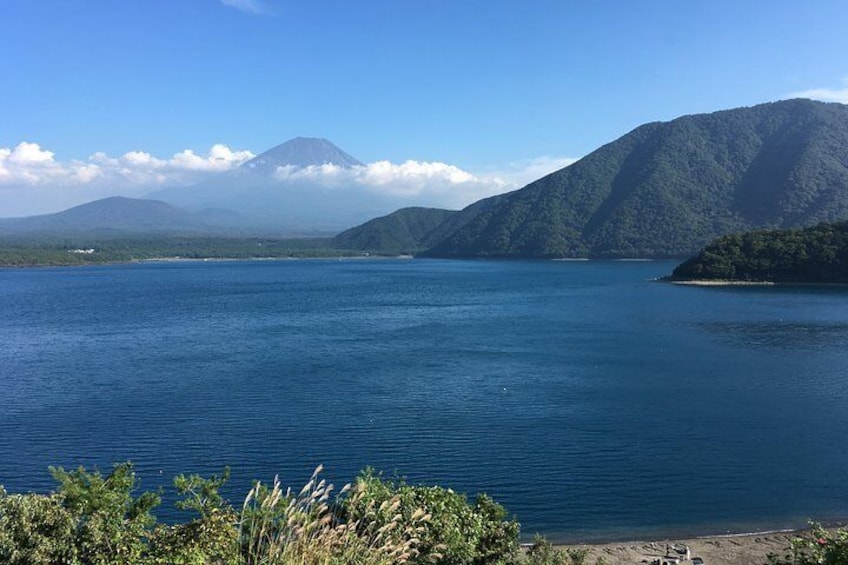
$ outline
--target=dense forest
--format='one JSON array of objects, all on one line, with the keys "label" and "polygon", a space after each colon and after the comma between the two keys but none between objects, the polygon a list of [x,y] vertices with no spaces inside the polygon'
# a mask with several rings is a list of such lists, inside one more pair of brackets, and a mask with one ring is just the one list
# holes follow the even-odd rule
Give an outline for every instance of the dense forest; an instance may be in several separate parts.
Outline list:
[{"label": "dense forest", "polygon": [[672,281],[705,280],[747,281],[793,283],[848,283],[848,221],[834,224],[821,224],[812,228],[780,230],[765,230],[725,236],[710,244],[696,256],[679,265],[668,279]]},{"label": "dense forest", "polygon": [[573,164],[512,193],[497,197],[480,213],[480,202],[459,213],[453,221],[459,227],[424,254],[441,257],[670,257],[691,255],[710,241],[724,234],[764,228],[776,229],[811,225],[848,219],[848,106],[803,100],[790,100],[706,114],[685,116],[666,123],[648,123]]},{"label": "dense forest", "polygon": [[285,239],[263,238],[244,238],[173,235],[139,235],[101,236],[91,234],[74,236],[0,237],[0,266],[50,266],[99,264],[160,259],[265,259],[358,256],[362,253],[354,250],[335,249],[330,238],[297,238]]},{"label": "dense forest", "polygon": [[427,248],[426,238],[436,229],[457,212],[447,210],[430,208],[411,207],[398,210],[389,215],[374,219],[361,225],[345,231],[335,236],[332,241],[334,247],[341,249],[352,249],[381,254],[414,254]]}]

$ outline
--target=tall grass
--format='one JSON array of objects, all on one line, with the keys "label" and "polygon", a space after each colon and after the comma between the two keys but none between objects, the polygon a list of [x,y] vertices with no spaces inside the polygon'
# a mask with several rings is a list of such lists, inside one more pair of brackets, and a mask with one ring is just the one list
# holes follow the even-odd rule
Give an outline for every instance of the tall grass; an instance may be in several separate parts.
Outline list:
[{"label": "tall grass", "polygon": [[[276,476],[270,487],[257,482],[248,494],[242,507],[238,536],[242,543],[241,552],[245,565],[379,565],[402,564],[419,556],[418,550],[419,536],[430,517],[421,508],[413,512],[413,521],[402,521],[402,515],[397,512],[400,501],[397,497],[378,506],[372,502],[362,519],[346,521],[342,518],[341,506],[343,497],[350,496],[353,502],[361,502],[365,492],[347,485],[333,498],[334,487],[319,476],[323,468],[319,466],[304,487],[296,494],[289,489],[284,490]],[[393,517],[381,526],[369,517],[389,512]]]}]

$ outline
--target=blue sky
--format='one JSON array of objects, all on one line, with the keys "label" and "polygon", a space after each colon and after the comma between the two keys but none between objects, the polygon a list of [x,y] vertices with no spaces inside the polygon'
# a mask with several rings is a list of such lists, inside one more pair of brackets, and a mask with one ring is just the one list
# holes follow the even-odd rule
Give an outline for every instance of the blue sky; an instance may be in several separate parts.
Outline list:
[{"label": "blue sky", "polygon": [[8,155],[23,142],[35,144],[56,163],[86,162],[98,152],[114,158],[135,151],[165,160],[186,150],[207,158],[214,143],[255,154],[295,136],[326,137],[367,164],[379,160],[447,163],[478,175],[513,169],[533,160],[578,157],[646,122],[775,100],[799,94],[848,103],[848,4],[841,1],[607,0],[577,2],[537,0],[333,0],[6,0],[0,3],[0,48],[4,54],[0,75],[0,147]]}]

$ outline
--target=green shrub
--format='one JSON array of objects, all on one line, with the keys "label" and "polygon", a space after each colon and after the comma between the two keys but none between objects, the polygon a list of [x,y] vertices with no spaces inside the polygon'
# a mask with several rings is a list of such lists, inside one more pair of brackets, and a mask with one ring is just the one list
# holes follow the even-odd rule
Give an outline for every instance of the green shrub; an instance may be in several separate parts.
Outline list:
[{"label": "green shrub", "polygon": [[192,510],[198,514],[197,518],[187,523],[170,526],[158,525],[150,538],[148,564],[153,565],[226,565],[240,562],[239,545],[237,525],[239,516],[220,494],[220,488],[228,481],[230,474],[229,468],[225,468],[221,476],[214,475],[207,479],[195,474],[190,476],[180,475],[174,479],[174,484],[181,499],[175,505],[182,510]]},{"label": "green shrub", "polygon": [[72,471],[66,471],[60,467],[50,469],[53,476],[59,483],[58,493],[64,506],[71,514],[75,522],[74,542],[77,562],[81,565],[135,565],[141,562],[145,555],[147,547],[147,539],[156,520],[150,511],[160,503],[160,497],[154,493],[146,492],[135,498],[136,478],[131,463],[121,463],[114,466],[110,474],[104,478],[98,471],[89,472],[82,468]]},{"label": "green shrub", "polygon": [[143,562],[147,565],[226,565],[240,563],[238,532],[235,526],[237,515],[231,511],[218,511],[187,523],[170,526],[160,525],[154,531],[150,540],[148,558]]},{"label": "green shrub", "polygon": [[63,506],[61,496],[54,494],[47,496],[34,494],[16,495],[8,495],[0,487],[0,563],[8,565],[32,565],[76,562],[76,554],[74,541],[76,521],[72,514]]},{"label": "green shrub", "polygon": [[811,522],[809,531],[803,537],[794,538],[786,552],[783,556],[769,555],[768,560],[769,565],[848,565],[848,531],[842,529],[832,532],[825,529],[818,523]]},{"label": "green shrub", "polygon": [[417,538],[418,555],[410,560],[416,563],[433,562],[442,565],[468,564],[479,565],[508,563],[518,550],[519,524],[514,521],[507,521],[504,509],[485,495],[480,495],[472,506],[463,495],[437,486],[413,486],[400,482],[384,480],[367,469],[357,479],[350,497],[345,500],[343,511],[348,520],[363,521],[383,527],[395,519],[400,527],[387,532],[398,542],[402,541],[407,526],[415,527],[414,520],[422,516],[427,518]]},{"label": "green shrub", "polygon": [[527,565],[570,565],[571,560],[565,551],[554,548],[551,543],[541,536],[537,535],[534,539],[534,542],[527,552],[525,563]]}]

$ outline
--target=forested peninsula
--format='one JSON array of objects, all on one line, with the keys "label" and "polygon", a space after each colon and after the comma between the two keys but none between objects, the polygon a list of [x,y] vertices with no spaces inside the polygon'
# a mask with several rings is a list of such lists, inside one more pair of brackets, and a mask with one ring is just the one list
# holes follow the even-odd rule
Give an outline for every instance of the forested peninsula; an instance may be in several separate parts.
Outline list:
[{"label": "forested peninsula", "polygon": [[679,265],[667,279],[673,282],[702,281],[795,283],[848,284],[848,222],[824,223],[807,229],[762,230],[724,236],[711,243],[695,256]]},{"label": "forested peninsula", "polygon": [[41,235],[28,238],[22,237],[0,238],[0,267],[61,266],[75,266],[162,260],[211,260],[292,259],[361,256],[361,251],[334,248],[331,238],[293,238],[233,237],[193,235],[143,234],[100,234],[91,233],[71,235]]}]

